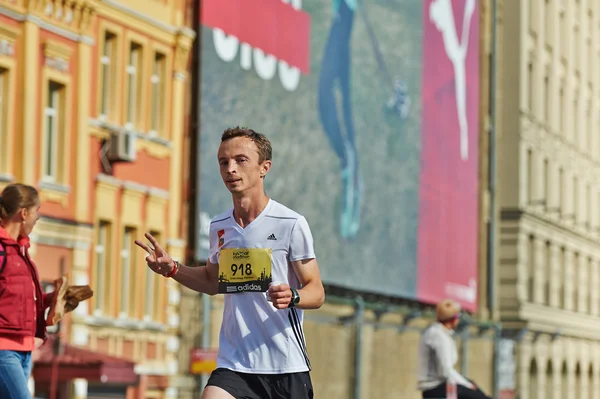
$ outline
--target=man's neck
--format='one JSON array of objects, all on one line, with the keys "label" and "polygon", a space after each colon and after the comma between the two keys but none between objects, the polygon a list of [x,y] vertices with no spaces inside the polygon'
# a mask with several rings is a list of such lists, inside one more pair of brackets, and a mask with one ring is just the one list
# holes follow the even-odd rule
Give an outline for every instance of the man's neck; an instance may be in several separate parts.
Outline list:
[{"label": "man's neck", "polygon": [[233,214],[234,218],[239,225],[244,228],[260,215],[267,205],[269,201],[269,199],[263,191],[256,194],[243,194],[239,196],[233,195],[233,202],[234,212]]}]

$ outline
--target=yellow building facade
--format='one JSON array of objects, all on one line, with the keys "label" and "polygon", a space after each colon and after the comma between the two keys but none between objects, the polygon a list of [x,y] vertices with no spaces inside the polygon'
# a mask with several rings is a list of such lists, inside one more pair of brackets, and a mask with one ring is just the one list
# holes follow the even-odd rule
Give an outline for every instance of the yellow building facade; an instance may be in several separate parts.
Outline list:
[{"label": "yellow building facade", "polygon": [[[44,282],[49,283],[63,272],[68,272],[71,284],[90,284],[96,295],[64,320],[59,333],[65,352],[83,350],[91,363],[100,363],[109,372],[86,375],[77,372],[66,356],[59,357],[58,389],[73,398],[102,397],[177,398],[179,310],[179,289],[175,282],[154,275],[145,268],[144,254],[133,242],[150,230],[174,257],[183,259],[185,243],[181,222],[184,124],[187,93],[189,89],[188,62],[194,38],[194,32],[186,26],[186,3],[178,0],[94,0],[50,1],[0,0],[0,149],[0,186],[16,181],[34,185],[40,190],[43,215],[34,231],[32,251]],[[42,347],[43,354],[34,368],[32,385],[38,394],[47,394],[49,389],[48,357],[53,355],[51,348]],[[133,364],[135,378],[131,381],[121,381],[109,364]]]},{"label": "yellow building facade", "polygon": [[599,304],[600,272],[600,215],[598,211],[600,159],[599,113],[600,107],[600,42],[600,3],[591,1],[498,1],[500,12],[498,20],[499,44],[498,82],[501,93],[497,96],[499,124],[499,204],[501,209],[498,274],[500,315],[506,334],[510,333],[516,342],[515,359],[516,372],[514,388],[516,397],[524,399],[583,399],[600,397],[600,309]]}]

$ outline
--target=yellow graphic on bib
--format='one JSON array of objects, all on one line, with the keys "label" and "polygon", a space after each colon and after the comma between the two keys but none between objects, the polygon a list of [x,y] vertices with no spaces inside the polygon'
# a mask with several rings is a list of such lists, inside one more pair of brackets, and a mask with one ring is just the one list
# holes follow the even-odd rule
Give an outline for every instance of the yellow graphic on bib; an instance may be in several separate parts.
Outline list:
[{"label": "yellow graphic on bib", "polygon": [[266,292],[272,280],[271,272],[272,270],[272,248],[221,248],[220,253],[219,264],[218,293],[229,294],[233,293],[254,292]]}]

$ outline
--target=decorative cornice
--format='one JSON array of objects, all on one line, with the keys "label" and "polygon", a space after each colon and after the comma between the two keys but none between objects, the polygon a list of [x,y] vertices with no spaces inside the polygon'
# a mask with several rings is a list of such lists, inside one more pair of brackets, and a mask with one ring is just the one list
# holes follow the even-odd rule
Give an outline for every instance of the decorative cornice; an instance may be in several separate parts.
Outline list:
[{"label": "decorative cornice", "polygon": [[20,34],[20,30],[14,27],[13,27],[6,25],[0,25],[0,39],[3,39],[8,41],[12,43],[14,43],[14,42]]},{"label": "decorative cornice", "polygon": [[45,65],[56,70],[67,73],[69,70],[70,58],[74,50],[69,46],[50,40],[47,40],[44,44]]}]

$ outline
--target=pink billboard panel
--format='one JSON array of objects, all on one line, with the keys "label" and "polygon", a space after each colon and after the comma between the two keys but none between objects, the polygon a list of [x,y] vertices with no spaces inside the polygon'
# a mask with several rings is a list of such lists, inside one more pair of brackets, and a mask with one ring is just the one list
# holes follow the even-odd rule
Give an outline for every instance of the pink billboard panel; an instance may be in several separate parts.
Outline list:
[{"label": "pink billboard panel", "polygon": [[423,14],[422,122],[421,137],[421,155],[417,262],[418,266],[417,295],[422,301],[433,302],[448,297],[458,300],[466,309],[474,310],[477,305],[478,190],[479,134],[479,23],[478,2],[474,0],[425,0]]}]

